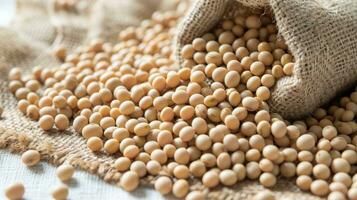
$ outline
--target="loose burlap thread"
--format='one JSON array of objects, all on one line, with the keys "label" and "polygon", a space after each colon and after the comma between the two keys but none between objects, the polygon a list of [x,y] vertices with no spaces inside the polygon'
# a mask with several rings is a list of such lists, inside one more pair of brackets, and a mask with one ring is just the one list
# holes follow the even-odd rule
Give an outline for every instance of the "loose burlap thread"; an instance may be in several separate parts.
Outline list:
[{"label": "loose burlap thread", "polygon": [[[64,132],[51,131],[45,132],[38,127],[38,123],[30,120],[17,110],[17,101],[8,89],[6,79],[7,73],[11,67],[20,67],[25,71],[29,71],[34,65],[42,65],[46,67],[51,67],[61,64],[49,51],[57,46],[62,45],[72,49],[94,37],[101,37],[106,40],[115,40],[115,35],[124,27],[130,25],[137,25],[144,17],[140,15],[129,23],[125,21],[121,27],[121,17],[113,20],[109,17],[114,13],[105,16],[106,10],[102,8],[116,9],[107,5],[102,5],[107,1],[80,1],[80,7],[74,11],[54,10],[54,1],[36,0],[18,0],[17,5],[17,15],[10,28],[0,30],[0,68],[1,72],[0,79],[0,103],[4,108],[3,116],[0,122],[0,148],[6,148],[15,152],[22,152],[28,149],[35,149],[40,152],[43,160],[58,165],[65,162],[71,163],[78,168],[95,174],[110,182],[117,183],[121,175],[112,167],[116,157],[107,155],[103,153],[94,153],[88,150],[84,139],[71,128]],[[178,35],[178,44],[184,44],[201,35],[214,26],[225,13],[224,0],[208,0],[204,1],[198,0],[193,6],[184,20]],[[231,188],[222,187],[210,191],[204,190],[210,199],[251,199],[259,191],[265,189],[256,182],[250,181],[244,181]],[[272,189],[278,199],[321,199],[310,194],[301,192],[294,184],[294,179],[288,180],[283,179]],[[269,3],[276,13],[285,13],[278,8],[290,8],[284,3],[276,1]],[[241,1],[246,5],[261,8],[266,6],[266,1]],[[205,28],[190,31],[189,27],[197,24],[197,19],[202,19],[201,23]],[[283,34],[285,39],[292,44],[291,48],[302,48]],[[154,177],[149,177],[141,181],[144,185],[152,183]],[[94,21],[91,12],[100,12],[98,21]],[[193,189],[203,189],[201,184],[194,180]],[[203,8],[215,12],[198,13],[191,15]],[[282,15],[277,17],[278,24],[287,19]],[[136,13],[125,13],[131,16],[137,15],[137,10],[133,9]],[[31,17],[31,13],[36,11],[36,18]],[[341,41],[349,42],[349,38]],[[152,12],[159,8],[152,8]],[[146,18],[151,14],[145,14]],[[301,54],[293,54],[297,57]],[[283,83],[288,81],[283,79]]]},{"label": "loose burlap thread", "polygon": [[280,35],[284,38],[290,50],[295,58],[295,69],[293,77],[285,77],[278,81],[272,93],[271,99],[269,103],[272,110],[280,114],[287,119],[295,119],[304,117],[310,113],[319,106],[324,105],[337,95],[345,91],[357,81],[357,1],[353,0],[340,1],[336,0],[327,1],[319,0],[305,0],[301,1],[291,0],[212,0],[198,0],[184,19],[180,27],[176,40],[176,56],[180,59],[179,51],[183,45],[189,43],[195,38],[201,36],[215,26],[222,17],[225,10],[234,6],[239,2],[246,6],[253,8],[271,9],[274,14]]}]

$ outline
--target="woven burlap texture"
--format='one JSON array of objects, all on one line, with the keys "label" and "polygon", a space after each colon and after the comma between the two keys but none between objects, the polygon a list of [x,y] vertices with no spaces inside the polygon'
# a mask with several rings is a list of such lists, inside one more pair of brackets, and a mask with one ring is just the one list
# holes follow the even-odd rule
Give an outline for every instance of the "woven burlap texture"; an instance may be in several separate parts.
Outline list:
[{"label": "woven burlap texture", "polygon": [[[17,14],[9,29],[0,29],[0,103],[4,108],[3,116],[0,122],[0,148],[6,148],[14,152],[22,152],[28,149],[36,149],[42,154],[42,160],[58,165],[64,162],[69,162],[78,168],[95,174],[110,182],[117,183],[121,175],[112,166],[116,158],[105,154],[93,153],[87,149],[84,139],[71,128],[64,132],[49,131],[45,132],[38,127],[38,123],[30,120],[17,110],[17,101],[8,89],[6,77],[7,73],[11,67],[20,67],[25,71],[30,71],[32,66],[40,65],[48,67],[59,65],[59,61],[51,55],[50,50],[60,45],[73,49],[90,38],[99,36],[106,40],[111,40],[124,26],[129,25],[127,21],[122,22],[126,25],[120,26],[121,17],[116,17],[119,21],[112,21],[111,16],[115,10],[119,12],[120,8],[114,8],[115,4],[105,5],[105,1],[79,1],[75,10],[55,10],[54,1],[38,0],[18,0],[17,5]],[[212,191],[206,191],[210,199],[251,199],[259,191],[263,190],[262,186],[252,181],[246,181],[231,188],[218,188]],[[294,180],[279,180],[278,185],[271,189],[276,192],[277,199],[320,199],[309,194],[299,191],[294,185]],[[211,28],[214,24],[206,24],[214,18],[218,21],[217,16],[223,15],[224,9],[220,6],[223,1],[208,1],[210,6],[214,6],[217,12],[206,12],[212,16],[205,18],[209,21],[201,22]],[[199,0],[191,10],[191,12],[207,6]],[[98,21],[93,21],[91,12],[100,12]],[[139,8],[133,8],[133,13],[125,12],[125,15],[136,16]],[[147,184],[153,181],[153,176],[142,180],[142,184]],[[141,14],[138,19],[133,20],[130,25],[137,25],[141,20]],[[185,41],[187,41],[202,34],[197,31]],[[193,185],[193,189],[202,189],[201,185],[198,183]],[[100,8],[111,8],[109,13]],[[157,8],[151,8],[152,5],[147,7],[153,12]],[[36,17],[32,17],[30,13],[36,13]],[[151,14],[144,14],[145,18]],[[280,6],[274,3],[275,8]],[[256,4],[245,4],[251,6]]]},{"label": "woven burlap texture", "polygon": [[[353,0],[347,0],[343,1],[337,0],[326,1],[320,0],[305,0],[301,1],[293,0],[238,0],[238,1],[246,6],[253,8],[265,8],[273,11],[280,34],[285,40],[296,61],[294,75],[291,77],[286,77],[279,80],[272,94],[271,100],[269,103],[273,111],[279,113],[287,119],[294,119],[303,117],[310,113],[316,108],[329,102],[332,98],[348,89],[357,79],[357,56],[357,11],[357,1]],[[183,45],[189,43],[195,38],[201,36],[215,26],[228,8],[232,8],[233,4],[237,4],[237,0],[202,0],[198,0],[184,19],[179,29],[180,31],[177,36],[176,54],[179,58],[179,51]]]}]

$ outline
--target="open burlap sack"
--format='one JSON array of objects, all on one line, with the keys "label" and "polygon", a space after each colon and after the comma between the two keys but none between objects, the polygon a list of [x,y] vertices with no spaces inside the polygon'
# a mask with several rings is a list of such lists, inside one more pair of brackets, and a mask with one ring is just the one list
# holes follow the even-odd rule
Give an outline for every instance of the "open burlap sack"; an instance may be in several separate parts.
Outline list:
[{"label": "open burlap sack", "polygon": [[[37,122],[32,121],[21,113],[17,108],[17,101],[8,89],[8,83],[6,79],[8,70],[12,67],[20,67],[26,71],[30,71],[32,66],[41,65],[48,67],[57,66],[60,62],[49,53],[50,49],[60,44],[68,44],[68,46],[76,46],[69,42],[73,41],[78,44],[86,40],[92,26],[87,23],[88,27],[83,29],[86,33],[79,37],[78,41],[74,41],[76,37],[69,34],[64,35],[62,31],[47,32],[54,33],[53,40],[48,40],[47,35],[40,32],[45,30],[38,30],[39,34],[38,36],[34,30],[31,34],[20,29],[11,30],[5,29],[0,29],[0,61],[1,65],[0,82],[0,103],[4,109],[3,117],[0,121],[0,148],[6,148],[15,152],[22,152],[28,149],[37,149],[41,154],[42,160],[58,165],[64,162],[69,162],[78,168],[95,174],[110,182],[117,183],[120,178],[120,174],[112,166],[117,156],[109,156],[105,154],[98,153],[93,153],[87,149],[84,138],[79,135],[71,128],[64,132],[57,132],[54,130],[45,132],[40,129]],[[210,199],[252,199],[255,194],[260,191],[265,189],[256,182],[250,181],[246,181],[237,184],[234,188],[217,188],[211,191],[204,190]],[[278,184],[272,189],[275,193],[277,199],[320,199],[307,193],[303,193],[294,186],[294,180],[279,180]],[[70,20],[77,16],[83,19],[91,15],[82,16],[79,11],[77,14],[72,12],[67,14],[63,10],[59,12],[52,10],[47,10],[42,17],[48,18],[51,27],[55,30],[61,29],[57,25],[68,27],[69,33],[72,22],[66,23],[66,20]],[[17,18],[25,24],[37,21],[33,19],[21,19],[21,13],[18,13]],[[142,184],[148,184],[154,181],[153,177],[148,177],[142,181]],[[53,9],[51,2],[40,1],[47,7]],[[192,189],[202,189],[202,185],[198,183],[193,185]],[[62,22],[53,23],[53,17]],[[19,25],[13,24],[12,27],[20,27]],[[32,9],[24,5],[26,9]],[[29,0],[29,2],[38,0]],[[53,42],[57,40],[61,42]]]},{"label": "open burlap sack", "polygon": [[276,21],[280,34],[285,40],[296,61],[294,75],[291,77],[286,77],[279,80],[272,94],[270,104],[272,111],[277,112],[288,119],[293,119],[300,118],[311,112],[316,108],[328,102],[334,97],[345,90],[357,80],[357,1],[353,0],[332,0],[328,1],[318,0],[305,0],[303,1],[291,0],[198,0],[185,17],[179,29],[180,31],[177,36],[176,56],[183,45],[189,43],[195,38],[201,36],[217,24],[224,14],[226,9],[234,7],[239,2],[251,8],[271,9],[275,16]]}]

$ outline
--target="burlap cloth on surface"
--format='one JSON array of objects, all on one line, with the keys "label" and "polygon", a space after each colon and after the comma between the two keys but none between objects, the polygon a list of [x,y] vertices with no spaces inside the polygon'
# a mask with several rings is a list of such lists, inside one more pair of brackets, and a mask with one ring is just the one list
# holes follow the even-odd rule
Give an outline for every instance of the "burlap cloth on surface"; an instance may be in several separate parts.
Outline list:
[{"label": "burlap cloth on surface", "polygon": [[[30,120],[17,110],[17,101],[8,89],[6,79],[7,73],[12,66],[20,67],[25,71],[31,70],[31,67],[38,65],[49,67],[59,64],[58,60],[51,55],[50,50],[60,45],[65,46],[72,49],[92,38],[101,37],[106,40],[114,41],[119,30],[128,25],[138,25],[142,19],[149,17],[153,11],[162,8],[162,1],[155,0],[156,4],[146,0],[110,1],[101,0],[97,1],[79,0],[75,7],[67,10],[57,6],[56,1],[38,0],[18,0],[16,17],[10,27],[0,29],[0,103],[4,108],[3,117],[0,121],[0,148],[6,148],[15,152],[22,152],[28,149],[37,149],[42,154],[42,160],[58,165],[64,162],[68,162],[80,169],[96,174],[109,182],[117,183],[121,176],[112,166],[116,158],[105,154],[95,154],[88,150],[85,144],[85,140],[71,128],[64,132],[55,132],[45,133],[38,127],[38,123]],[[356,56],[342,56],[356,54],[356,25],[351,22],[356,19],[356,1],[350,0],[328,5],[312,1],[273,0],[268,3],[275,13],[278,26],[297,60],[299,67],[294,77],[281,80],[278,84],[292,88],[289,94],[279,90],[275,92],[273,102],[283,97],[287,104],[281,111],[286,112],[292,109],[301,110],[306,110],[307,104],[301,104],[301,108],[296,106],[288,107],[295,101],[316,102],[308,106],[315,106],[325,101],[343,87],[353,82],[357,74],[355,66]],[[223,14],[225,9],[224,0],[198,0],[189,12],[182,25],[178,36],[180,45],[189,42],[194,38],[201,35],[213,26]],[[246,181],[231,188],[218,188],[208,192],[208,197],[215,199],[250,199],[259,191],[264,189],[257,182]],[[295,180],[279,180],[277,186],[271,189],[276,192],[277,199],[321,199],[310,194],[302,192],[293,184]],[[305,77],[307,73],[320,74],[307,85],[303,84],[304,88],[297,88],[295,82]],[[267,5],[263,1],[243,1],[246,5],[254,7],[262,7]],[[329,88],[330,92],[321,94],[313,90],[324,89]],[[141,182],[147,184],[153,181],[153,177],[149,177]],[[192,189],[202,189],[201,185],[197,183]],[[309,93],[307,100],[301,98],[297,92],[301,92],[304,98]],[[121,9],[125,9],[125,17],[119,14]],[[324,72],[318,66],[324,66]],[[330,75],[333,70],[335,77]],[[293,39],[293,35],[300,36]]]}]

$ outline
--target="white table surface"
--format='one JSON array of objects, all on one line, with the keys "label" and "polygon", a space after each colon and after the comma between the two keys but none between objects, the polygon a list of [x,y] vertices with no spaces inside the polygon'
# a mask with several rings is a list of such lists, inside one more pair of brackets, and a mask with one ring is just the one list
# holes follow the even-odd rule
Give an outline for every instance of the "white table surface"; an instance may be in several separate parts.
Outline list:
[{"label": "white table surface", "polygon": [[[20,155],[12,154],[5,150],[0,150],[0,200],[6,199],[4,195],[4,189],[9,185],[15,182],[22,182],[25,186],[25,200],[43,200],[52,199],[51,194],[52,189],[59,185],[60,183],[55,174],[55,167],[46,163],[42,162],[37,166],[29,168],[22,164],[20,159]],[[123,199],[127,200],[138,199],[166,199],[150,188],[140,188],[132,193],[128,193],[117,186],[111,185],[103,181],[96,176],[82,171],[76,171],[73,180],[69,182],[69,199],[74,200],[104,200]],[[0,26],[5,26],[9,23],[15,12],[15,0],[0,0]]]},{"label": "white table surface", "polygon": [[[22,182],[25,187],[25,200],[42,200],[51,199],[51,191],[62,182],[55,176],[55,167],[44,162],[30,168],[21,163],[21,159],[20,155],[12,154],[5,150],[0,150],[0,188],[1,190],[0,199],[6,199],[4,195],[4,189],[13,182]],[[82,171],[77,170],[74,175],[72,180],[67,183],[69,187],[69,200],[104,200],[123,199],[127,200],[142,199],[164,199],[164,197],[150,188],[140,188],[131,193],[126,192],[117,186],[109,184],[103,181],[96,176]]]}]

